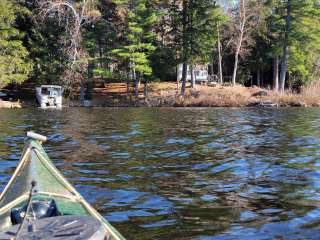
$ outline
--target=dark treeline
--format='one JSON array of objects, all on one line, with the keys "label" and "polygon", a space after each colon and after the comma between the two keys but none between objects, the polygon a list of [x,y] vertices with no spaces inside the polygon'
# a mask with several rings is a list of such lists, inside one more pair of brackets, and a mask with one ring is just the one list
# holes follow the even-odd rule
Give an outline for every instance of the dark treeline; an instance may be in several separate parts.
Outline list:
[{"label": "dark treeline", "polygon": [[[318,0],[246,0],[230,1],[196,0],[32,0],[0,0],[0,87],[13,83],[20,83],[27,80],[39,83],[59,83],[71,89],[80,85],[89,89],[94,78],[99,78],[103,81],[125,81],[137,86],[142,82],[175,80],[177,64],[182,64],[181,94],[185,92],[188,67],[192,70],[196,65],[208,65],[210,74],[214,75],[218,81],[274,88],[277,92],[288,88],[294,88],[319,78],[320,56],[320,4]],[[195,85],[192,79],[191,87]]]}]

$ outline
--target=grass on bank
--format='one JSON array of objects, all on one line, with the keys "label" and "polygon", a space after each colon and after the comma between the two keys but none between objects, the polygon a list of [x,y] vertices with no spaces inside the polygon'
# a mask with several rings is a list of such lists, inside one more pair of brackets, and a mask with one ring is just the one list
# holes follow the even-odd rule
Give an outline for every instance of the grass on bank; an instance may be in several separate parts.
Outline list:
[{"label": "grass on bank", "polygon": [[[171,88],[162,89],[160,95],[163,101],[171,100],[171,104],[175,106],[194,107],[237,107],[254,106],[262,104],[266,104],[283,107],[289,106],[320,107],[320,84],[317,82],[302,88],[300,94],[287,91],[284,93],[275,92],[271,90],[254,87],[245,87],[240,85],[232,86],[218,86],[214,87],[208,86],[198,86],[194,89],[189,89],[184,97],[179,96],[176,86],[171,86]],[[151,99],[156,98],[158,94],[150,94],[149,98]],[[256,94],[262,92],[266,93],[266,96],[255,96]],[[156,84],[152,89],[157,89],[159,88]],[[172,103],[174,93],[175,91],[174,103]]]},{"label": "grass on bank", "polygon": [[[270,90],[257,87],[245,87],[240,85],[232,86],[212,86],[198,85],[193,89],[187,88],[185,96],[182,97],[175,82],[163,82],[159,83],[150,83],[148,87],[148,97],[143,97],[144,87],[142,83],[139,90],[140,93],[138,98],[133,97],[133,87],[130,88],[131,94],[128,96],[126,92],[126,84],[122,83],[114,83],[108,84],[103,88],[96,88],[94,94],[93,105],[100,106],[149,106],[153,107],[166,106],[189,107],[237,107],[256,106],[262,103],[268,103],[277,106],[285,107],[288,106],[320,106],[320,83],[315,83],[304,87],[299,94],[288,91],[282,94]],[[254,96],[260,92],[264,92],[267,96]]]},{"label": "grass on bank", "polygon": [[[157,107],[166,106],[189,107],[235,107],[258,106],[262,103],[271,103],[272,106],[283,106],[281,107],[291,106],[320,107],[320,83],[316,82],[312,84],[302,88],[299,94],[288,91],[282,94],[266,89],[255,87],[245,87],[240,85],[232,86],[210,86],[198,85],[193,89],[187,87],[185,96],[182,98],[175,82],[163,82],[159,83],[150,83],[148,86],[148,97],[143,96],[145,85],[141,84],[138,98],[134,97],[133,93],[134,91],[132,85],[130,88],[130,94],[127,94],[127,87],[125,83],[110,83],[94,87],[93,100],[93,106],[144,106]],[[20,102],[10,102],[0,101],[0,108],[3,107],[9,108],[14,107],[34,106],[35,102],[34,87],[28,87],[29,91],[28,100],[23,100]],[[72,101],[65,100],[65,105],[75,106],[79,106],[79,99]],[[254,96],[260,92],[264,92],[266,96]],[[24,96],[26,92],[23,88]]]}]

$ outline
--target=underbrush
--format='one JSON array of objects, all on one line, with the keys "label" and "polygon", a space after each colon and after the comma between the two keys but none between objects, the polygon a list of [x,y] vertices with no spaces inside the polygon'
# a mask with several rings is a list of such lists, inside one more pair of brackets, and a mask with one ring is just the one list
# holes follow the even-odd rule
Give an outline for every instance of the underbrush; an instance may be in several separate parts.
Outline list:
[{"label": "underbrush", "polygon": [[187,107],[191,106],[204,107],[243,107],[249,105],[252,99],[251,94],[252,96],[253,89],[246,88],[241,86],[227,87],[220,86],[216,87],[198,86],[195,90],[191,89],[185,97],[178,97],[176,100],[176,106],[183,106]]}]

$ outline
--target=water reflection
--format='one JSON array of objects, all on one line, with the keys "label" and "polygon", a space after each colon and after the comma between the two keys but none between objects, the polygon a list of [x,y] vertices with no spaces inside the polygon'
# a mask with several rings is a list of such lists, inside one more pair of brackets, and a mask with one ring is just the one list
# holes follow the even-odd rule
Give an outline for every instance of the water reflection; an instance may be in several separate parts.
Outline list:
[{"label": "water reflection", "polygon": [[62,111],[44,111],[37,109],[24,109],[22,110],[0,110],[0,182],[2,189],[12,173],[20,155],[25,131],[32,130],[45,134],[49,137],[49,142],[45,144],[46,150],[57,166],[85,197],[91,203],[129,239],[306,239],[316,239],[320,232],[319,190],[320,186],[319,158],[320,146],[320,111],[316,109],[293,109],[271,110],[243,109],[66,109]]}]

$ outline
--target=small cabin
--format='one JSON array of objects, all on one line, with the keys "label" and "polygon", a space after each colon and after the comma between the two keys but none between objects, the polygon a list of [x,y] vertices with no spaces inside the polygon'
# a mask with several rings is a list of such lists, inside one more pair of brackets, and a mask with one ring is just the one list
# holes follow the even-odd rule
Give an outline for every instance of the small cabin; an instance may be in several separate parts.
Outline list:
[{"label": "small cabin", "polygon": [[47,107],[56,108],[61,108],[62,106],[63,87],[56,85],[41,85],[40,87],[36,87],[36,96],[37,100],[42,108],[49,108]]},{"label": "small cabin", "polygon": [[[208,82],[209,75],[208,70],[208,66],[206,65],[194,65],[193,69],[195,82],[202,83],[204,83]],[[177,68],[177,79],[179,82],[182,78],[183,64],[179,64]],[[187,68],[187,81],[191,81],[191,74],[190,65],[188,65]]]}]

